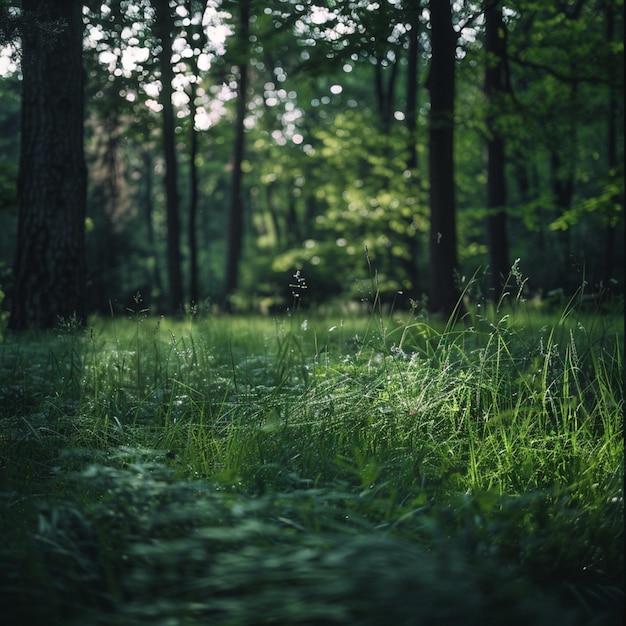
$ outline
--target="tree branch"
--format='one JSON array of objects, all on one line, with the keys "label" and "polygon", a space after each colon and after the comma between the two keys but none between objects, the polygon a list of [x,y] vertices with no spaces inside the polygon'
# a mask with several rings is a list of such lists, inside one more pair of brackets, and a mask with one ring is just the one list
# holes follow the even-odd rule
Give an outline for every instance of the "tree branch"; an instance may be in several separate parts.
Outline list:
[{"label": "tree branch", "polygon": [[623,88],[623,83],[614,82],[607,78],[603,78],[599,76],[569,75],[559,71],[547,65],[527,60],[522,59],[516,56],[508,55],[508,59],[519,66],[542,71],[554,77],[563,82],[572,84],[583,83],[597,84],[619,89]]}]

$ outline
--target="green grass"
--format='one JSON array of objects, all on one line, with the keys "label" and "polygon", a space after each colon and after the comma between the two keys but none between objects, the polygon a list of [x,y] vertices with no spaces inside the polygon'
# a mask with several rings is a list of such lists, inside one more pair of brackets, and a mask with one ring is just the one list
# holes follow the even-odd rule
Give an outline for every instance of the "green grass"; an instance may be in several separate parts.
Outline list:
[{"label": "green grass", "polygon": [[517,297],[512,304],[482,309],[468,302],[461,322],[439,323],[415,311],[387,315],[375,300],[373,315],[309,315],[301,310],[282,318],[222,317],[156,318],[137,306],[127,319],[93,320],[85,330],[67,322],[52,334],[6,335],[0,345],[0,586],[5,624],[452,624],[620,624],[623,610],[623,322],[620,312],[586,310],[575,298],[556,313],[534,308]]}]

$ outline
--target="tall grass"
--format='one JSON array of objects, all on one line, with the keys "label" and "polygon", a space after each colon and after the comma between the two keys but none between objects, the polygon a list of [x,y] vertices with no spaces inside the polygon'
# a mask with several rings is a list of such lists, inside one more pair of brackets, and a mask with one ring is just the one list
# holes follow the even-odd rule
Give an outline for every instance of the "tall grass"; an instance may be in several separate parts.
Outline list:
[{"label": "tall grass", "polygon": [[623,321],[618,313],[588,311],[577,297],[557,312],[545,312],[522,300],[522,280],[514,274],[511,294],[492,307],[473,299],[471,281],[455,322],[430,320],[423,311],[389,312],[373,297],[370,317],[309,315],[295,306],[290,315],[278,319],[191,316],[182,321],[150,316],[137,296],[126,319],[93,320],[86,330],[65,322],[55,333],[5,337],[0,346],[0,522],[4,538],[0,584],[16,609],[6,617],[17,623],[46,616],[47,623],[215,623],[356,624],[509,623],[613,623],[623,607]]}]

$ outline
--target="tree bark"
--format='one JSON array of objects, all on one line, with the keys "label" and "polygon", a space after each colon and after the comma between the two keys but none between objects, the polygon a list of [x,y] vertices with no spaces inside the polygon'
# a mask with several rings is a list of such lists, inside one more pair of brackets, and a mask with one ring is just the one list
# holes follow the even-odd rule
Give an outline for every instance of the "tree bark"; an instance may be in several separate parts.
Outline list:
[{"label": "tree bark", "polygon": [[[607,161],[609,172],[614,172],[618,166],[617,136],[619,109],[616,94],[616,89],[614,85],[616,76],[615,67],[612,63],[609,67],[609,83],[607,129]],[[615,264],[614,260],[615,254],[616,226],[608,222],[605,227],[604,244],[604,265],[602,275],[602,287],[607,289],[615,272]],[[614,10],[612,1],[608,0],[605,4],[606,39],[612,45],[615,41]]]},{"label": "tree bark", "polygon": [[454,174],[454,131],[455,65],[456,37],[452,23],[451,7],[449,1],[430,0],[432,58],[427,87],[430,93],[429,155],[430,202],[431,208],[430,261],[430,279],[429,308],[433,312],[451,315],[458,303],[458,290],[456,285],[457,255]]},{"label": "tree bark", "polygon": [[[550,177],[552,192],[557,213],[560,216],[567,212],[571,207],[574,190],[574,173],[572,165],[568,163],[563,164],[563,161],[557,149],[552,149],[550,153]],[[568,228],[557,232],[562,258],[561,276],[565,276],[568,274],[571,251],[571,232]]]},{"label": "tree bark", "polygon": [[487,118],[487,200],[488,216],[486,225],[491,284],[490,297],[497,302],[500,298],[510,270],[506,215],[505,208],[507,197],[505,170],[506,155],[504,138],[496,125],[497,107],[501,105],[503,97],[509,90],[508,70],[506,59],[506,33],[500,6],[488,2],[485,11],[486,26],[485,37],[485,47],[487,56],[485,74],[485,93],[488,107]]},{"label": "tree bark", "polygon": [[235,137],[231,186],[231,199],[226,266],[224,289],[224,305],[226,309],[231,309],[230,299],[238,287],[239,269],[243,240],[244,222],[243,215],[244,211],[242,185],[243,177],[242,166],[245,150],[245,119],[247,108],[248,63],[248,50],[250,10],[249,0],[241,0],[239,11],[239,25],[237,38],[239,47],[238,52],[239,77],[237,93]]},{"label": "tree bark", "polygon": [[407,84],[406,107],[406,123],[409,139],[407,163],[407,169],[412,170],[417,168],[417,115],[418,103],[419,41],[419,20],[421,9],[420,4],[412,0],[406,0],[405,8],[407,16],[407,20],[411,27],[409,35],[407,58]]},{"label": "tree bark", "polygon": [[165,162],[165,178],[167,237],[168,280],[170,307],[170,313],[181,313],[184,309],[183,283],[181,265],[179,203],[177,184],[177,165],[175,145],[175,119],[172,98],[173,91],[172,82],[174,74],[171,62],[171,44],[173,24],[168,0],[158,0],[154,2],[155,12],[155,32],[161,43],[159,58],[162,85],[160,99],[162,107],[163,137],[163,143]]},{"label": "tree bark", "polygon": [[189,269],[190,274],[189,278],[190,282],[190,301],[192,305],[197,305],[199,300],[198,273],[198,251],[196,229],[197,231],[197,217],[199,198],[199,190],[197,161],[198,143],[198,133],[194,121],[196,110],[195,102],[196,94],[195,83],[191,85],[190,105],[191,126],[190,135],[190,184],[189,215],[188,236],[190,268]]},{"label": "tree bark", "polygon": [[25,31],[22,37],[22,103],[21,148],[19,171],[19,199],[18,240],[14,270],[15,282],[9,327],[16,330],[30,328],[52,328],[61,321],[73,319],[82,324],[85,318],[85,248],[86,168],[83,148],[84,74],[82,62],[83,25],[81,3],[61,0],[23,0],[21,9],[26,13],[35,11],[60,24],[59,32],[44,37],[41,31]]},{"label": "tree bark", "polygon": [[398,73],[398,64],[396,60],[391,65],[387,82],[385,84],[385,67],[378,58],[374,68],[374,76],[375,94],[378,113],[380,118],[383,131],[385,134],[389,133],[393,117],[393,113],[395,94],[395,86]]},{"label": "tree bark", "polygon": [[[406,168],[411,172],[411,176],[407,178],[407,195],[419,195],[421,187],[421,175],[418,169],[417,134],[419,74],[419,41],[421,5],[413,0],[405,0],[406,19],[411,28],[408,34],[406,97],[406,125],[408,137]],[[407,236],[407,245],[410,257],[404,264],[411,281],[413,291],[417,291],[420,286],[420,281],[417,262],[420,250],[420,245],[417,230]]]},{"label": "tree bark", "polygon": [[154,157],[152,146],[148,146],[141,150],[140,154],[143,166],[141,202],[143,206],[148,239],[148,245],[149,253],[154,261],[154,264],[151,279],[153,289],[161,296],[163,288],[159,266],[159,257],[156,247],[156,240],[153,222],[154,206],[153,199],[154,187],[153,183]]},{"label": "tree bark", "polygon": [[[189,270],[190,302],[194,307],[198,304],[200,296],[199,290],[198,265],[197,219],[199,200],[199,179],[197,163],[198,145],[198,131],[195,126],[197,87],[196,82],[191,82],[190,87],[190,116],[191,120],[190,133],[190,188],[188,232],[189,258],[190,265]],[[195,76],[199,76],[199,71],[197,58],[195,54],[189,60],[192,72]],[[203,30],[199,24],[192,27],[192,34],[198,36],[199,41],[203,41]],[[187,9],[190,15],[194,15],[194,4],[192,0],[188,0]],[[199,8],[203,8],[200,3]]]}]

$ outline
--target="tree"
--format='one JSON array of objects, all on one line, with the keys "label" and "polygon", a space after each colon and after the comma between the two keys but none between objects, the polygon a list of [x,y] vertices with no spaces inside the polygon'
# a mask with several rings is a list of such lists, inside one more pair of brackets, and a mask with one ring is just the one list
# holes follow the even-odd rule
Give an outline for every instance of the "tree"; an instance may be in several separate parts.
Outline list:
[{"label": "tree", "polygon": [[[189,258],[189,277],[190,301],[191,305],[197,305],[199,299],[198,270],[197,218],[199,199],[199,176],[197,163],[198,149],[198,131],[195,124],[197,89],[195,78],[200,74],[195,49],[189,60],[190,68],[194,78],[189,85],[190,128],[189,135],[189,166],[190,170],[189,181],[189,209],[188,232]],[[190,19],[190,44],[193,50],[195,37],[199,42],[202,38],[201,19],[196,22]],[[186,6],[189,15],[194,16],[194,4],[192,0],[188,0]],[[202,8],[197,11],[201,14]]]},{"label": "tree", "polygon": [[16,330],[54,327],[60,319],[85,321],[85,248],[86,170],[83,147],[84,74],[82,64],[83,23],[81,3],[62,0],[24,0],[21,7],[25,15],[36,14],[60,25],[53,37],[40,29],[24,28],[22,32],[22,94],[21,151],[19,167],[19,195],[18,242],[14,269],[15,283],[9,327]]},{"label": "tree", "polygon": [[[617,144],[619,111],[616,84],[617,72],[614,64],[610,62],[608,76],[608,91],[607,132],[607,163],[610,175],[617,174],[619,162]],[[615,242],[616,236],[616,220],[607,220],[605,227],[604,247],[605,251],[602,283],[606,289],[614,275]],[[607,0],[604,4],[604,11],[606,34],[607,41],[613,46],[615,41],[615,19],[617,11],[612,0]],[[618,193],[611,198],[614,205],[619,204]]]},{"label": "tree", "polygon": [[451,7],[449,1],[430,0],[431,30],[431,64],[426,86],[430,94],[429,146],[429,170],[431,215],[430,238],[430,278],[429,307],[431,311],[451,315],[458,303],[458,293],[456,285],[457,253],[454,178],[454,123],[456,35],[453,29]]},{"label": "tree", "polygon": [[244,223],[243,216],[244,208],[242,195],[243,173],[242,167],[245,149],[245,120],[247,109],[248,68],[250,13],[250,0],[243,0],[239,3],[238,26],[236,36],[235,52],[238,71],[234,150],[232,164],[231,199],[229,219],[228,241],[224,290],[224,306],[230,307],[229,299],[237,290],[244,230]]},{"label": "tree", "polygon": [[173,91],[172,84],[174,73],[171,62],[173,20],[170,11],[169,0],[154,0],[155,14],[155,32],[160,41],[160,49],[159,56],[161,75],[161,97],[163,128],[163,143],[166,167],[165,178],[167,228],[167,248],[170,307],[172,313],[181,313],[184,307],[183,284],[181,265],[179,202],[177,183],[177,168],[175,139],[174,108],[172,100]]},{"label": "tree", "polygon": [[505,206],[506,205],[505,144],[503,134],[497,123],[497,109],[502,106],[503,97],[509,89],[508,70],[506,59],[506,33],[501,7],[489,1],[485,9],[485,50],[486,54],[485,83],[485,93],[487,100],[487,207],[488,211],[487,222],[487,239],[489,254],[489,267],[491,279],[491,295],[494,300],[499,299],[510,268]]},{"label": "tree", "polygon": [[[410,30],[408,34],[407,69],[406,118],[406,126],[408,133],[408,153],[406,165],[411,174],[407,181],[407,194],[415,193],[419,190],[421,177],[418,170],[418,146],[417,125],[418,120],[419,50],[420,20],[421,8],[420,3],[406,0],[405,9]],[[409,240],[409,245],[411,249],[411,258],[413,263],[412,282],[415,288],[419,283],[418,262],[420,247],[418,238],[417,228],[415,233]]]},{"label": "tree", "polygon": [[411,0],[405,0],[405,9],[410,30],[408,36],[407,67],[406,121],[409,140],[407,163],[407,169],[411,170],[417,168],[417,135],[419,68],[419,50],[420,18],[421,8],[419,3]]},{"label": "tree", "polygon": [[[365,243],[385,298],[395,298],[398,291],[420,297],[430,276],[432,309],[446,313],[457,304],[456,262],[465,276],[489,264],[497,281],[510,270],[505,255],[495,254],[507,234],[512,257],[520,257],[532,289],[576,288],[581,282],[570,261],[585,267],[585,279],[596,284],[623,279],[623,249],[616,244],[623,230],[623,87],[620,30],[624,20],[621,0],[547,3],[533,0],[434,3],[394,0],[321,3],[315,0],[228,1],[101,0],[84,13],[87,120],[85,148],[90,175],[87,261],[91,291],[105,311],[110,298],[125,303],[138,290],[162,311],[180,310],[182,299],[222,298],[225,290],[266,302],[286,290],[289,275],[300,268],[308,279],[308,298],[362,297]],[[10,106],[0,107],[0,206],[17,195],[17,116]],[[61,29],[52,16],[0,12],[0,36],[9,41],[24,28],[39,32],[51,50]],[[17,238],[17,199],[12,210],[0,210],[0,277],[12,302],[12,282],[6,274]],[[176,305],[156,279],[172,265],[167,238],[180,241],[177,263],[182,280],[170,272]],[[18,74],[2,82],[2,95],[20,103]],[[181,228],[168,226],[167,207],[176,206]],[[156,190],[166,171],[170,202]],[[420,89],[432,53],[430,91]],[[167,169],[164,148],[164,114],[169,116]],[[566,237],[571,255],[566,266],[562,261]],[[430,161],[430,183],[420,170]],[[490,206],[490,236],[486,229],[486,206]],[[166,34],[154,20],[169,20]],[[492,16],[500,21],[492,30],[487,22]],[[11,66],[0,59],[0,72]],[[422,198],[431,193],[431,208]],[[173,85],[165,75],[173,69]]]}]

